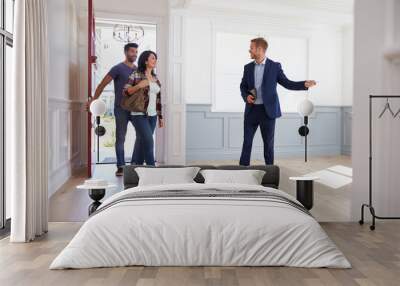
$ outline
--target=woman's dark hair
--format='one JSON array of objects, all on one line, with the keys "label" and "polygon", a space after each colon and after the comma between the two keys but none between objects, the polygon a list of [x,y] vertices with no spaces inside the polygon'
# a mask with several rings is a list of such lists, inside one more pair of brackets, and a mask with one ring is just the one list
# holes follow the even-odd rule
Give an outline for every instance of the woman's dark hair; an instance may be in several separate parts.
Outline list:
[{"label": "woman's dark hair", "polygon": [[[142,52],[140,56],[139,55],[138,64],[138,72],[145,73],[146,69],[146,61],[149,59],[150,55],[154,55],[157,60],[157,54],[154,52],[150,50],[148,50],[143,52]],[[152,75],[155,75],[154,69],[152,72]]]}]

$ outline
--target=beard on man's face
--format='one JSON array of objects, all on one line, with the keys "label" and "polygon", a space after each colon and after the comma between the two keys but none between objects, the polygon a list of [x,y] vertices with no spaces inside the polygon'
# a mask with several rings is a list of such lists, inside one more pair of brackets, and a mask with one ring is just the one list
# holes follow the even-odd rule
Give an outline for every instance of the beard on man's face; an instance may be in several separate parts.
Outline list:
[{"label": "beard on man's face", "polygon": [[128,59],[128,61],[133,63],[134,62],[136,61],[137,57],[138,56],[129,56]]}]

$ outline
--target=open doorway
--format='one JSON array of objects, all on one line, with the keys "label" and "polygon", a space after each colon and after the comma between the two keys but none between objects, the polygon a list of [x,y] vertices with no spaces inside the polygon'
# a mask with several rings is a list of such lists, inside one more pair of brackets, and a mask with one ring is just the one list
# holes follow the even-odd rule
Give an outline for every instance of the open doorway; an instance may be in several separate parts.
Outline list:
[{"label": "open doorway", "polygon": [[[128,42],[138,43],[138,56],[145,50],[158,51],[158,43],[157,36],[162,35],[156,30],[159,26],[156,20],[147,21],[117,14],[106,14],[98,13],[102,15],[93,19],[93,50],[89,58],[90,74],[85,68],[83,76],[89,75],[90,83],[88,87],[89,92],[84,91],[83,96],[93,95],[96,88],[99,83],[112,67],[124,61],[124,45]],[[105,133],[97,139],[95,132],[97,126],[95,116],[90,116],[87,135],[89,144],[85,146],[88,156],[88,169],[89,177],[104,179],[118,187],[107,190],[105,198],[123,190],[122,177],[116,177],[115,129],[114,104],[115,98],[113,81],[104,90],[100,97],[106,104],[106,113],[100,117],[100,125],[104,127]],[[88,216],[88,207],[92,202],[86,191],[77,191],[75,187],[87,179],[87,175],[76,174],[60,187],[50,200],[49,221],[85,221]],[[135,138],[135,130],[129,122],[124,147],[126,164],[130,164]]]},{"label": "open doorway", "polygon": [[[138,44],[138,56],[145,50],[157,51],[157,28],[155,24],[142,23],[134,21],[121,21],[95,18],[95,37],[94,41],[96,62],[92,67],[92,91],[94,91],[103,78],[107,75],[112,67],[123,61],[123,57],[124,45],[128,43],[134,43]],[[103,178],[105,170],[109,173],[113,173],[111,168],[115,168],[117,161],[115,148],[116,134],[116,126],[114,113],[115,95],[113,82],[111,82],[104,90],[100,98],[106,103],[106,111],[100,119],[100,124],[103,128],[103,134],[97,135],[95,131],[97,126],[94,117],[91,130],[91,143],[89,151],[91,155],[91,162],[95,166],[93,176],[97,176],[95,172],[101,172]],[[124,146],[125,160],[126,164],[130,164],[136,136],[133,126],[129,122]]]}]

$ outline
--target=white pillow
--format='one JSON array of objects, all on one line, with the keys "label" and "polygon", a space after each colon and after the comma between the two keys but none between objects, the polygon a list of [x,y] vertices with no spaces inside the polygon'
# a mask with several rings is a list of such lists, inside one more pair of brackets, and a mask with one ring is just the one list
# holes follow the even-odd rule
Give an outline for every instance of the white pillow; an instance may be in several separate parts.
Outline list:
[{"label": "white pillow", "polygon": [[262,180],[265,174],[265,171],[259,170],[203,170],[199,173],[201,173],[205,180],[205,184],[212,183],[233,183],[242,184],[257,185],[261,185]]},{"label": "white pillow", "polygon": [[199,167],[193,167],[171,168],[147,168],[139,167],[134,169],[139,177],[138,187],[139,186],[157,185],[174,184],[195,183],[193,179],[195,178],[198,173],[200,169]]}]

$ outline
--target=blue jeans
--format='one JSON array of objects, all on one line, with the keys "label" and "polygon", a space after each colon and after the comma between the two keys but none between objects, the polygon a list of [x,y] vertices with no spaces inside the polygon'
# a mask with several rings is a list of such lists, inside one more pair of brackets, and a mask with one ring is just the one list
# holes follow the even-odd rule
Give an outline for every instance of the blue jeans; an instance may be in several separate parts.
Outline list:
[{"label": "blue jeans", "polygon": [[[115,108],[114,106],[114,112],[116,127],[116,137],[115,148],[117,160],[117,167],[121,167],[125,165],[125,161],[124,146],[128,123],[133,121],[132,120],[132,116],[129,111],[128,111],[116,106]],[[132,161],[136,161],[134,157],[135,153],[133,153],[132,156]]]},{"label": "blue jeans", "polygon": [[154,152],[154,141],[153,136],[157,121],[157,116],[137,115],[132,115],[131,118],[136,131],[136,140],[132,158],[137,165],[143,165],[144,161],[147,165],[155,165]]}]

